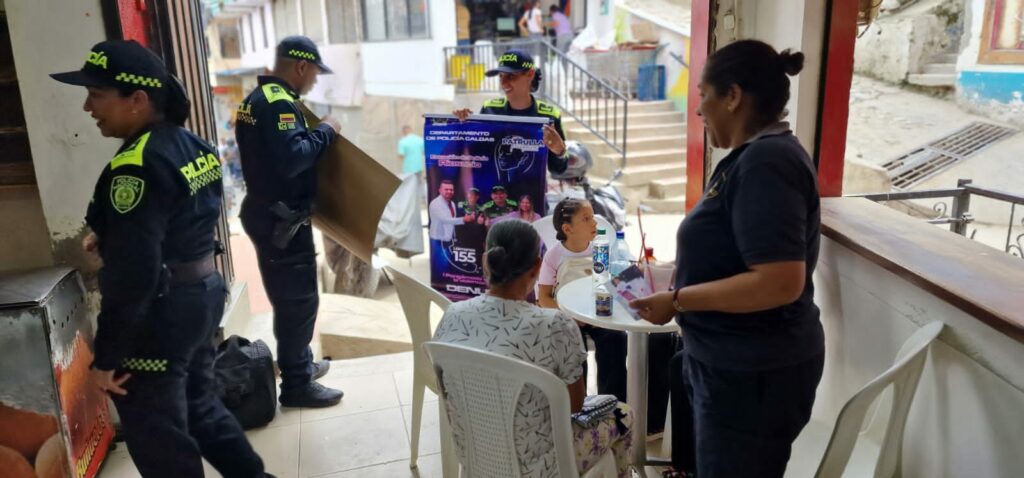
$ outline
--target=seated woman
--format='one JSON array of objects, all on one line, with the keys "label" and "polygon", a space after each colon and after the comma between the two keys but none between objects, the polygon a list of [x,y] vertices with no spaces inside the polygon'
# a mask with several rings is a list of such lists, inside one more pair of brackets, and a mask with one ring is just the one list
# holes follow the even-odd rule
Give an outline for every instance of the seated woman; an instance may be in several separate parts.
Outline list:
[{"label": "seated woman", "polygon": [[[567,384],[573,413],[581,411],[585,393],[583,366],[586,356],[580,331],[572,320],[557,310],[540,308],[526,301],[540,273],[540,238],[528,223],[521,221],[505,221],[494,225],[487,235],[484,265],[490,288],[487,294],[450,305],[435,333],[434,340],[473,347],[511,357],[542,367],[559,377]],[[523,477],[547,477],[553,472],[554,454],[550,436],[550,417],[547,400],[537,388],[526,386],[519,398],[514,428],[516,449]],[[579,470],[584,473],[609,450],[614,454],[620,478],[630,477],[631,472],[630,455],[632,412],[621,402],[612,413],[585,428],[574,422],[576,458]],[[460,443],[460,430],[453,425],[456,444]]]}]

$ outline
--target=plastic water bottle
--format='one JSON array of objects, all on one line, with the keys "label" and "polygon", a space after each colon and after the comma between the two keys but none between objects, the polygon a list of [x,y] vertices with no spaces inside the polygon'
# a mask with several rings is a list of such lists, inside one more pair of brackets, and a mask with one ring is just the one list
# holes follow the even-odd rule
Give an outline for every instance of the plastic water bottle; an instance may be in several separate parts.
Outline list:
[{"label": "plastic water bottle", "polygon": [[629,247],[625,240],[624,231],[617,231],[615,243],[611,250],[610,257],[610,273],[613,278],[624,270],[629,267],[632,259]]},{"label": "plastic water bottle", "polygon": [[610,249],[608,240],[604,229],[598,229],[598,234],[592,244],[593,256],[593,272],[592,277],[594,282],[595,306],[595,312],[598,317],[610,317],[612,314],[612,297],[607,285],[610,280],[609,261],[609,257]]},{"label": "plastic water bottle", "polygon": [[610,245],[604,229],[598,229],[597,236],[592,242],[593,260],[593,272],[592,276],[595,288],[599,284],[604,284],[610,280],[609,262],[610,254]]}]

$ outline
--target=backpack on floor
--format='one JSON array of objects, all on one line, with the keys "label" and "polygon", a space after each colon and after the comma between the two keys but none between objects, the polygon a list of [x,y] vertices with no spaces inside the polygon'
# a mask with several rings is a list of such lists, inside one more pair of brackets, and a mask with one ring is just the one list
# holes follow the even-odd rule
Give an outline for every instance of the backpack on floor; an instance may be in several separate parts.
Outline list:
[{"label": "backpack on floor", "polygon": [[274,418],[277,407],[277,391],[272,353],[266,343],[261,340],[251,341],[233,334],[217,347],[214,368],[218,395],[228,409],[236,418],[244,429],[249,429],[264,426]]}]

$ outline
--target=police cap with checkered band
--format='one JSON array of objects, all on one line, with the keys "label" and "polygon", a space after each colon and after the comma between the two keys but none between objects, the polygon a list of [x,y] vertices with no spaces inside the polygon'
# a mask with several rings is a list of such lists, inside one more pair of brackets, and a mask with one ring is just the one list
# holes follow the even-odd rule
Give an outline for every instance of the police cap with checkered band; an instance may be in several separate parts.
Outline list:
[{"label": "police cap with checkered band", "polygon": [[489,77],[495,76],[501,73],[519,73],[535,69],[536,65],[532,56],[522,50],[512,49],[501,55],[498,60],[498,67],[488,71],[484,74]]},{"label": "police cap with checkered band", "polygon": [[153,92],[166,92],[172,80],[162,60],[154,53],[133,40],[110,40],[96,44],[91,50],[85,64],[80,70],[51,74],[53,79],[67,84],[90,87],[115,87],[121,89],[142,89]]},{"label": "police cap with checkered band", "polygon": [[278,44],[276,52],[278,58],[287,58],[308,61],[318,66],[322,73],[330,74],[334,72],[322,62],[322,58],[314,42],[305,36],[296,35],[286,37]]}]

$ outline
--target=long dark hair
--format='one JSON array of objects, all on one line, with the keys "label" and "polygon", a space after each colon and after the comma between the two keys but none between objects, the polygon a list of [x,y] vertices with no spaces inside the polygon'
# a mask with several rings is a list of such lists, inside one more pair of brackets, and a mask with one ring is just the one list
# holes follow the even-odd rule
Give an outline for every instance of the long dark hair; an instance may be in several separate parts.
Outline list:
[{"label": "long dark hair", "polygon": [[162,113],[167,121],[179,126],[183,126],[190,116],[191,104],[184,86],[180,79],[171,74],[167,73],[164,83],[167,88],[140,88],[125,84],[120,84],[116,87],[121,97],[128,97],[136,91],[141,90],[146,92],[155,111]]},{"label": "long dark hair", "polygon": [[718,96],[726,93],[732,85],[737,85],[744,93],[753,96],[757,126],[763,126],[780,120],[790,96],[790,81],[788,77],[797,75],[803,68],[804,54],[787,49],[780,53],[767,43],[757,40],[741,40],[725,46],[708,57],[703,73],[703,82],[713,86]]},{"label": "long dark hair", "polygon": [[519,220],[506,220],[493,225],[488,232],[486,240],[485,263],[489,286],[499,286],[513,281],[519,278],[533,267],[540,255],[540,237],[529,223]]}]

